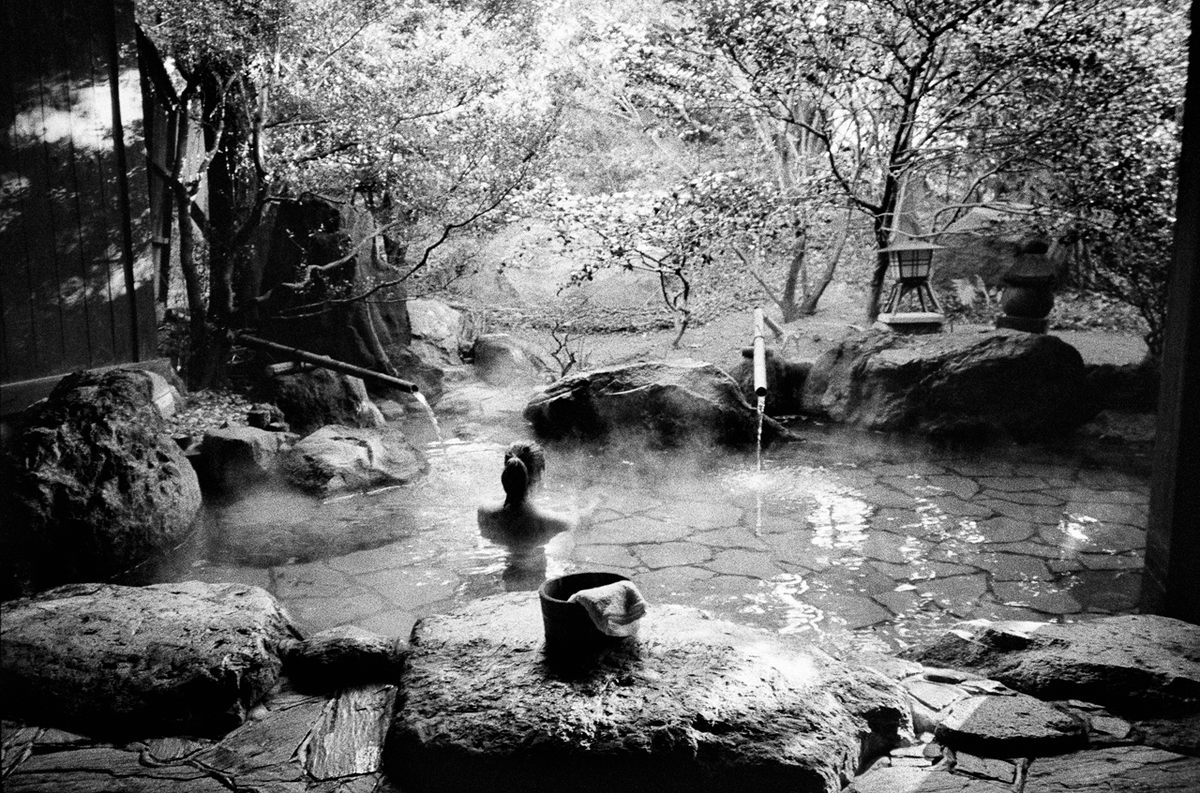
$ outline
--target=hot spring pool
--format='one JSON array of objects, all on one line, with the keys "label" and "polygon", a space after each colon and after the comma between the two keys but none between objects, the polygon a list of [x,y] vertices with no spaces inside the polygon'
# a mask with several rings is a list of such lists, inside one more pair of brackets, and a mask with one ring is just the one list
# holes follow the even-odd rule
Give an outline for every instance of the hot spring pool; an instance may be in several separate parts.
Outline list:
[{"label": "hot spring pool", "polygon": [[420,483],[322,502],[295,495],[265,492],[209,514],[207,546],[183,577],[252,583],[270,589],[307,631],[351,623],[388,635],[406,635],[416,619],[498,591],[535,588],[546,576],[591,569],[623,573],[633,579],[650,602],[698,605],[723,618],[869,649],[893,651],[965,618],[1057,619],[1134,611],[1142,569],[1149,482],[1142,469],[1076,449],[1068,451],[1023,447],[951,450],[915,441],[842,430],[806,429],[806,441],[765,450],[762,472],[755,471],[755,455],[707,451],[703,455],[548,445],[548,468],[535,502],[546,509],[583,518],[580,527],[552,538],[542,554],[517,554],[480,536],[475,507],[502,501],[499,477],[505,444],[526,436],[520,425],[426,445],[432,469]]}]

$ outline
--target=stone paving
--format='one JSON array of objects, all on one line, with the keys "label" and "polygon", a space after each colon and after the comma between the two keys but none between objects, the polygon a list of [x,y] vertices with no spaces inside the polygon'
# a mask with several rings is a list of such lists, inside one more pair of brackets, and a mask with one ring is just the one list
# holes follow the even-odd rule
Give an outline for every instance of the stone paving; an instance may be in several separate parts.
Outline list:
[{"label": "stone paving", "polygon": [[380,523],[402,521],[403,540],[330,558],[258,568],[197,560],[188,577],[259,584],[277,595],[301,626],[314,631],[351,623],[388,635],[406,635],[417,618],[508,589],[532,589],[546,576],[586,568],[629,574],[651,602],[680,602],[786,634],[838,635],[871,650],[905,647],[962,618],[1059,619],[1134,611],[1141,575],[1148,495],[1147,477],[1133,466],[1115,466],[1084,451],[1053,452],[1033,447],[954,451],[862,432],[808,431],[806,442],[779,446],[765,453],[763,472],[756,472],[754,456],[720,456],[551,447],[544,492],[537,499],[550,510],[583,516],[580,527],[553,539],[530,569],[517,569],[504,548],[479,537],[475,506],[498,501],[502,445],[525,434],[521,425],[500,423],[485,432],[477,424],[449,428],[445,445],[431,444],[432,471],[421,484],[311,505],[309,514],[288,521],[337,521],[348,535],[378,536]]},{"label": "stone paving", "polygon": [[372,684],[327,695],[305,695],[283,687],[264,699],[244,724],[218,740],[179,736],[155,737],[114,743],[47,727],[0,721],[3,790],[15,793],[228,793],[232,791],[258,791],[274,793],[398,793],[379,769],[383,747],[396,696],[394,685]]}]

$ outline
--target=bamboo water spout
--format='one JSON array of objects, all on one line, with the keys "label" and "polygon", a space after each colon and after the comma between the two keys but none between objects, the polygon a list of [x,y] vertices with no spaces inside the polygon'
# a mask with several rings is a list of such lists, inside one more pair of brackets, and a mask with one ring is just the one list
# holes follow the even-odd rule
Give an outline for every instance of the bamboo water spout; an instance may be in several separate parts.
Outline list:
[{"label": "bamboo water spout", "polygon": [[754,394],[761,399],[767,395],[767,386],[764,331],[764,311],[757,307],[754,311],[753,365]]},{"label": "bamboo water spout", "polygon": [[284,345],[241,332],[236,332],[235,339],[240,343],[253,347],[274,352],[292,359],[360,378],[410,393],[417,393],[419,389],[415,383],[307,351],[302,349]]},{"label": "bamboo water spout", "polygon": [[767,389],[764,330],[764,311],[760,308],[756,308],[754,312],[753,367],[754,390],[756,395],[757,411],[756,451],[757,471],[762,472],[762,431]]}]

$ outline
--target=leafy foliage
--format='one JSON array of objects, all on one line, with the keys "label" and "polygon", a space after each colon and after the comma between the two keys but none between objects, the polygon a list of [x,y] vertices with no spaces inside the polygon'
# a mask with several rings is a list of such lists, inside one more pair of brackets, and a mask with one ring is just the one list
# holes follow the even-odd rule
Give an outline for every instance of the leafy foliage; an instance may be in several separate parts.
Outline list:
[{"label": "leafy foliage", "polygon": [[[1181,5],[1169,2],[1142,9],[1116,0],[950,0],[920,4],[859,0],[817,5],[795,0],[709,0],[693,5],[677,4],[677,18],[641,35],[630,35],[629,73],[642,103],[698,134],[758,142],[755,169],[776,179],[782,204],[792,207],[799,241],[813,218],[810,205],[850,206],[869,217],[878,249],[886,247],[896,234],[932,234],[953,222],[964,209],[998,200],[1064,200],[1064,142],[1071,139],[1079,153],[1095,146],[1137,147],[1147,120],[1108,128],[1095,122],[1116,109],[1146,104],[1173,107],[1180,101],[1179,85],[1153,65],[1178,63],[1184,22]],[[873,316],[887,267],[886,256],[878,255],[868,310]],[[1157,150],[1146,158],[1171,167],[1170,151]],[[1155,194],[1173,200],[1169,186],[1150,179]],[[1078,175],[1087,172],[1084,157],[1073,155]]]},{"label": "leafy foliage", "polygon": [[[367,206],[397,253],[409,255],[398,281],[420,274],[442,243],[461,230],[486,221],[532,178],[557,128],[558,75],[540,53],[544,33],[538,4],[491,2],[427,3],[422,0],[220,0],[208,4],[177,0],[142,0],[139,10],[143,26],[173,59],[183,85],[178,110],[185,152],[188,126],[198,125],[204,135],[205,155],[182,163],[174,177],[181,202],[181,226],[198,217],[211,248],[208,313],[218,337],[238,313],[231,284],[267,202],[309,194]],[[204,347],[204,302],[185,254],[194,345]],[[327,290],[313,289],[318,268],[308,267],[289,287],[327,302]],[[197,187],[208,172],[210,217],[196,204]],[[374,283],[367,294],[338,296],[338,303],[365,298],[389,286]],[[199,114],[190,97],[198,93],[202,100]]]},{"label": "leafy foliage", "polygon": [[555,78],[551,67],[537,57],[541,41],[535,6],[462,3],[449,7],[399,0],[347,3],[319,0],[264,0],[260,3],[192,3],[179,0],[146,0],[144,14],[161,20],[150,28],[165,38],[179,63],[220,59],[255,86],[262,101],[254,113],[262,131],[263,163],[276,195],[317,194],[364,201],[383,222],[392,222],[406,242],[441,232],[442,227],[489,213],[532,173],[531,166],[555,131]]},{"label": "leafy foliage", "polygon": [[1074,245],[1080,281],[1137,305],[1149,325],[1152,350],[1161,334],[1184,66],[1185,7],[1180,0],[1135,4],[1122,0],[939,0],[934,2],[761,0],[614,0],[613,4],[414,0],[228,0],[200,5],[184,0],[140,0],[146,26],[174,54],[182,76],[213,68],[238,113],[208,109],[198,121],[210,133],[236,117],[249,120],[250,133],[228,150],[260,176],[259,201],[311,192],[364,204],[408,256],[406,275],[419,278],[450,236],[504,219],[503,207],[543,175],[551,153],[579,159],[589,154],[586,122],[570,130],[575,153],[553,148],[565,114],[580,119],[579,108],[642,130],[645,147],[661,154],[653,171],[638,157],[569,183],[541,178],[541,207],[579,263],[576,282],[591,281],[605,266],[652,273],[682,335],[704,300],[735,302],[755,278],[788,319],[811,312],[841,261],[869,247],[868,315],[875,313],[888,267],[881,250],[899,236],[934,237],[972,207],[1027,205],[1049,232]]},{"label": "leafy foliage", "polygon": [[[1147,326],[1146,340],[1152,357],[1161,354],[1173,233],[1184,84],[1186,80],[1186,30],[1180,3],[1134,7],[1091,19],[1087,32],[1092,45],[1081,68],[1074,97],[1085,124],[1064,127],[1042,148],[1046,173],[1053,175],[1041,189],[1040,201],[1054,210],[1051,229],[1076,246],[1079,281],[1137,309]],[[1113,85],[1121,87],[1114,97]]]},{"label": "leafy foliage", "polygon": [[583,254],[579,268],[571,277],[574,283],[593,279],[600,268],[618,266],[629,271],[645,271],[657,276],[664,303],[677,315],[676,347],[689,325],[694,312],[693,291],[697,283],[714,292],[729,291],[728,255],[733,246],[750,239],[755,245],[786,230],[770,194],[770,185],[736,172],[724,173],[707,172],[671,188],[649,193],[640,192],[582,196],[568,193],[553,200],[550,215],[561,241],[571,250]]}]

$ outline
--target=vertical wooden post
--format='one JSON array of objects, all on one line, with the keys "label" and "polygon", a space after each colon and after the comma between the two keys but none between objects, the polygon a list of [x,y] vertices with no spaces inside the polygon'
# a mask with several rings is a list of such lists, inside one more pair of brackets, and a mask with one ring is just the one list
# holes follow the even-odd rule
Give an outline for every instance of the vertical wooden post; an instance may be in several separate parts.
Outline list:
[{"label": "vertical wooden post", "polygon": [[1193,5],[1192,24],[1174,248],[1162,366],[1145,567],[1141,601],[1142,610],[1200,623],[1200,403],[1200,224],[1196,223],[1200,215],[1200,56],[1195,25],[1197,14]]},{"label": "vertical wooden post", "polygon": [[132,211],[129,192],[130,188],[120,101],[120,59],[118,41],[120,30],[118,26],[116,0],[111,0],[104,5],[109,15],[111,35],[108,54],[110,94],[112,111],[112,130],[118,188],[118,199],[121,221],[121,244],[123,271],[129,312],[131,354],[133,362],[141,360],[141,350],[136,290],[137,284],[134,266]]}]

